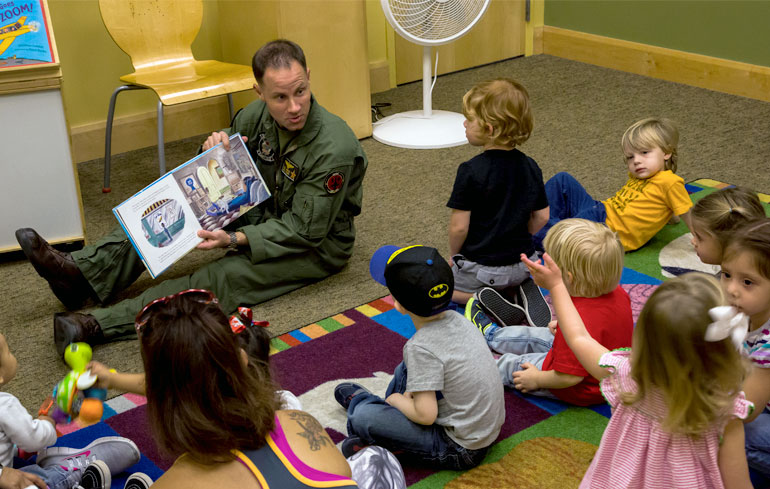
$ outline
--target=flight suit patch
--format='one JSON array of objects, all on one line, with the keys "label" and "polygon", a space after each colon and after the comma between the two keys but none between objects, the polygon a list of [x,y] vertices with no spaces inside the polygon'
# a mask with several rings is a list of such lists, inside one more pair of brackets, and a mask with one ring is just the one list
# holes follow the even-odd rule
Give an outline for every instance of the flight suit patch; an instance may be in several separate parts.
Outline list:
[{"label": "flight suit patch", "polygon": [[275,153],[269,142],[266,137],[265,133],[261,133],[258,137],[257,154],[259,158],[267,162],[271,162],[275,161]]},{"label": "flight suit patch", "polygon": [[296,179],[298,171],[298,167],[292,162],[287,158],[285,158],[282,167],[282,172],[287,178],[293,182]]},{"label": "flight suit patch", "polygon": [[330,194],[334,194],[338,192],[343,187],[344,181],[344,174],[338,171],[334,171],[328,175],[325,181],[325,187],[326,191]]}]

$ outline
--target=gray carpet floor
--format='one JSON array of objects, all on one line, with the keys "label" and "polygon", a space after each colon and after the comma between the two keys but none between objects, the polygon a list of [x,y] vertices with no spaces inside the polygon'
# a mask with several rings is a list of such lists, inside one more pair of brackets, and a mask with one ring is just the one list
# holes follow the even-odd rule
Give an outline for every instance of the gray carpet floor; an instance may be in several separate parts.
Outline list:
[{"label": "gray carpet floor", "polygon": [[[440,77],[433,93],[433,108],[460,112],[462,95],[478,81],[502,76],[516,78],[529,89],[535,121],[534,133],[521,149],[540,163],[545,179],[560,171],[572,172],[595,198],[609,198],[627,179],[619,142],[624,130],[638,119],[652,115],[672,118],[680,126],[679,173],[685,180],[710,178],[770,193],[769,134],[770,104],[754,100],[606,69],[545,55],[526,58],[518,58]],[[369,138],[361,141],[370,161],[365,183],[363,213],[356,221],[358,236],[353,257],[341,274],[257,306],[255,317],[270,321],[272,335],[290,331],[385,295],[386,289],[372,281],[368,274],[368,258],[381,244],[426,244],[446,253],[449,210],[445,207],[458,165],[480,151],[470,146],[436,150],[411,150],[388,147]],[[0,312],[6,324],[1,328],[19,362],[18,376],[2,389],[17,396],[32,413],[66,372],[66,368],[56,355],[52,340],[52,315],[65,309],[25,260],[0,262]],[[95,240],[117,224],[110,209],[158,177],[156,147],[150,147],[113,157],[112,194],[101,194],[103,159],[78,164],[88,240]],[[141,361],[136,340],[95,347],[95,359],[121,370],[140,371]],[[422,108],[421,84],[415,83],[372,95],[372,102],[391,102],[384,115]],[[186,161],[195,153],[203,136],[167,144],[167,160],[170,166]],[[187,273],[222,253],[194,251],[159,278],[164,279]],[[122,296],[130,297],[153,282],[146,273]]]}]

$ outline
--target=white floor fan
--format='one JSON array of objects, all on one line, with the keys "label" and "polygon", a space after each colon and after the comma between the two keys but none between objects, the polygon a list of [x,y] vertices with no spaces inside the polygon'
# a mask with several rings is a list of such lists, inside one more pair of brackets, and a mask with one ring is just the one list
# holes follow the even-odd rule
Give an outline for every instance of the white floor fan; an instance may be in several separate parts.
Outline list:
[{"label": "white floor fan", "polygon": [[463,126],[464,116],[459,113],[436,110],[432,110],[432,86],[431,47],[448,43],[459,38],[469,31],[479,20],[486,10],[490,0],[380,0],[383,10],[388,21],[399,35],[410,41],[423,46],[423,110],[398,113],[387,117],[375,123],[373,130],[373,139],[391,146],[414,149],[431,149],[458,146],[467,143]]}]

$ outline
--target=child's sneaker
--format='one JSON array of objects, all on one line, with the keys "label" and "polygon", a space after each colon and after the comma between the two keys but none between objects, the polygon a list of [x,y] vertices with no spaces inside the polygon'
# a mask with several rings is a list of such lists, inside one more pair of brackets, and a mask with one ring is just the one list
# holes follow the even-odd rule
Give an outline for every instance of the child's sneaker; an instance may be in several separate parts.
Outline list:
[{"label": "child's sneaker", "polygon": [[493,326],[497,326],[493,320],[485,313],[478,299],[473,295],[467,302],[465,310],[465,316],[473,325],[477,327],[482,334],[485,335],[488,329]]},{"label": "child's sneaker", "polygon": [[111,473],[109,468],[106,463],[100,460],[97,460],[90,463],[83,472],[80,484],[81,489],[110,489],[111,485]]},{"label": "child's sneaker", "polygon": [[37,458],[37,465],[44,467],[59,465],[66,469],[77,468],[84,471],[91,462],[98,460],[103,461],[107,466],[111,474],[118,474],[139,461],[141,456],[139,450],[132,440],[120,437],[103,437],[97,439],[84,448],[80,449],[61,447],[49,447],[39,451]]},{"label": "child's sneaker", "polygon": [[367,389],[359,384],[348,382],[344,382],[339,384],[335,387],[334,394],[336,401],[346,410],[347,410],[352,400],[352,398],[361,393],[372,393]]},{"label": "child's sneaker", "polygon": [[542,327],[547,327],[549,322],[552,320],[551,310],[544,298],[540,289],[530,277],[519,285],[519,292],[521,301],[528,321],[531,326]]},{"label": "child's sneaker", "polygon": [[489,287],[485,287],[475,294],[479,302],[497,324],[501,326],[520,325],[525,324],[527,319],[527,312],[523,307],[508,301],[497,291]]},{"label": "child's sneaker", "polygon": [[138,472],[129,476],[125,484],[124,489],[147,489],[153,484],[153,480],[146,474]]},{"label": "child's sneaker", "polygon": [[347,458],[353,455],[368,446],[360,437],[354,435],[348,437],[342,441],[340,448],[343,455]]}]

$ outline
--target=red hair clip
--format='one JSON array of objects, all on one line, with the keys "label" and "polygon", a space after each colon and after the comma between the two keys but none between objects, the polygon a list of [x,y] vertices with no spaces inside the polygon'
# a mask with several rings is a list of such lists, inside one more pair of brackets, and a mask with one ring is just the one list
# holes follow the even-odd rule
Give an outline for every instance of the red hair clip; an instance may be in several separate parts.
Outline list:
[{"label": "red hair clip", "polygon": [[251,326],[269,327],[269,322],[265,321],[253,321],[253,311],[247,307],[239,307],[236,314],[231,316],[229,321],[230,326],[234,334],[239,334],[247,329],[245,324],[244,326],[244,321]]}]

